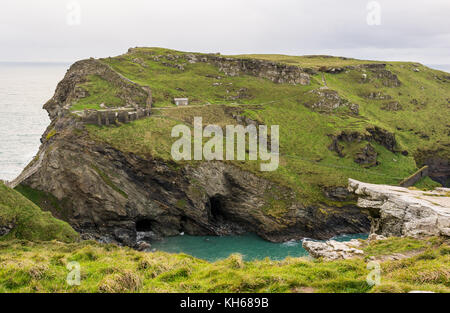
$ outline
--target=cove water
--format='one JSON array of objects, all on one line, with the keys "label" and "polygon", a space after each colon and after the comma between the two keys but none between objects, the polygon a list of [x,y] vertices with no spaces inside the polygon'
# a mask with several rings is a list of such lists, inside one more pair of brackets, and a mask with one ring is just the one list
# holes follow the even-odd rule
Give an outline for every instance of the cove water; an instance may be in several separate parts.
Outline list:
[{"label": "cove water", "polygon": [[[161,251],[173,253],[184,253],[202,259],[209,261],[215,261],[226,258],[234,253],[238,253],[242,255],[244,260],[248,261],[255,260],[260,260],[267,257],[272,260],[281,260],[289,256],[294,257],[308,256],[307,250],[303,249],[301,241],[290,241],[282,243],[274,243],[266,241],[255,235],[251,234],[238,236],[191,236],[185,235],[165,238],[161,241],[152,242],[152,248]],[[338,241],[348,241],[352,239],[367,239],[368,234],[356,234],[352,235],[344,235],[331,238]]]}]

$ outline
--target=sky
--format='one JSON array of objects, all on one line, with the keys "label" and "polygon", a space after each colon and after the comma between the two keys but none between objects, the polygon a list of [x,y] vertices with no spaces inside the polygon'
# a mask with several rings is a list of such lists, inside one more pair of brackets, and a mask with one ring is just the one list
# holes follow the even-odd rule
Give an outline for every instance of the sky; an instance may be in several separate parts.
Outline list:
[{"label": "sky", "polygon": [[450,70],[450,0],[381,0],[377,1],[357,0],[148,0],[2,0],[0,14],[0,62],[71,62],[90,57],[104,57],[122,54],[130,47],[142,46],[171,48],[184,51],[205,52],[220,52],[224,54],[271,53],[297,55],[324,54],[376,60],[397,61],[414,61]]}]

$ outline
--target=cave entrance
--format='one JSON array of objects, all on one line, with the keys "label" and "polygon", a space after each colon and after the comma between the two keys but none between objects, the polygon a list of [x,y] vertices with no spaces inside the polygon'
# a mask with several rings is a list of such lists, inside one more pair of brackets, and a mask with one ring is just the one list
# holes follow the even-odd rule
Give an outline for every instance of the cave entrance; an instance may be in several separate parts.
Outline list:
[{"label": "cave entrance", "polygon": [[222,223],[226,221],[225,199],[224,197],[219,195],[214,195],[216,196],[212,196],[209,200],[211,217],[212,221],[216,223]]},{"label": "cave entrance", "polygon": [[152,224],[151,220],[147,219],[142,219],[144,220],[138,220],[136,223],[136,231],[139,232],[150,232],[152,229]]}]

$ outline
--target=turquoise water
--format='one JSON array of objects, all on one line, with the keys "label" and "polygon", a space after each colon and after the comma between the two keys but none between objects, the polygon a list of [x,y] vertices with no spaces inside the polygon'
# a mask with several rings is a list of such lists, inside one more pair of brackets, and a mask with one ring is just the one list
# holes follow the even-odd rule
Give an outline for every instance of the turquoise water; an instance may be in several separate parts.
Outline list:
[{"label": "turquoise water", "polygon": [[[213,236],[178,236],[165,238],[164,240],[152,243],[152,248],[162,251],[173,253],[185,253],[204,260],[213,261],[226,258],[233,253],[238,253],[243,255],[244,260],[259,260],[267,257],[273,260],[281,260],[289,256],[294,257],[307,256],[308,254],[302,247],[302,241],[291,241],[283,243],[274,243],[266,241],[255,235],[251,234],[237,236],[225,236],[221,237]],[[332,238],[339,241],[347,241],[357,238],[366,239],[368,234],[357,234],[353,235],[345,235]]]}]

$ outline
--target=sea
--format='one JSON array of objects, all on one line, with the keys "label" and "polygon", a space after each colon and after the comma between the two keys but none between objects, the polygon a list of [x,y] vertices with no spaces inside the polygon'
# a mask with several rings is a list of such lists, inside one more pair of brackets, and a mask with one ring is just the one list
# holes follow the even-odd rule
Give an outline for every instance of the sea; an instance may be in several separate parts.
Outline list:
[{"label": "sea", "polygon": [[0,63],[0,180],[13,180],[33,158],[36,154],[40,145],[40,138],[50,122],[47,112],[42,108],[43,104],[51,98],[59,81],[63,78],[69,64],[51,63]]}]

